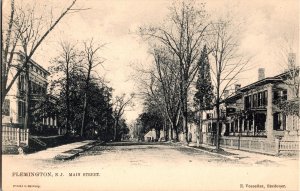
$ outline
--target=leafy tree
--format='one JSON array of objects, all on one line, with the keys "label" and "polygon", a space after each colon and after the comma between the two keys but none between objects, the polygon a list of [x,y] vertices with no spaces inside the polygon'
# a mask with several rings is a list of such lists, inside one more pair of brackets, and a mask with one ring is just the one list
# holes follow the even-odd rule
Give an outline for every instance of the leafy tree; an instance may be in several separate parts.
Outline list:
[{"label": "leafy tree", "polygon": [[123,137],[124,138],[129,132],[129,129],[126,123],[126,120],[122,118],[122,119],[119,120],[117,130],[116,140],[119,141],[121,141]]},{"label": "leafy tree", "polygon": [[156,136],[157,138],[160,137],[160,131],[162,128],[164,121],[164,120],[162,116],[155,112],[145,112],[141,114],[140,114],[139,118],[140,118],[143,127],[144,133],[146,133],[154,128],[156,132]]},{"label": "leafy tree", "polygon": [[104,62],[104,59],[98,56],[98,50],[105,45],[101,45],[95,46],[92,39],[90,42],[84,42],[83,61],[83,67],[85,70],[85,83],[84,92],[85,90],[84,97],[83,109],[82,118],[81,129],[80,133],[82,137],[83,136],[83,132],[86,124],[87,123],[86,118],[87,117],[86,115],[88,111],[89,108],[87,102],[87,95],[90,90],[90,85],[92,78],[92,73],[93,71],[96,67]]},{"label": "leafy tree", "polygon": [[52,62],[52,66],[50,68],[50,72],[52,72],[52,76],[53,80],[51,85],[54,92],[58,91],[62,99],[60,100],[62,103],[60,106],[63,111],[60,116],[66,118],[64,119],[62,125],[66,128],[67,132],[71,130],[70,124],[71,120],[70,121],[71,115],[71,101],[70,99],[72,91],[76,87],[77,79],[81,72],[79,67],[81,62],[80,53],[78,49],[72,44],[67,42],[63,42],[59,44],[61,49],[59,55],[54,58]]},{"label": "leafy tree", "polygon": [[[66,44],[62,45],[62,51],[60,55],[54,59],[52,70],[53,72],[52,76],[53,80],[51,86],[53,90],[58,98],[58,105],[57,105],[60,124],[67,127],[68,131],[73,131],[82,136],[86,136],[87,138],[98,137],[104,140],[110,140],[113,136],[113,131],[108,127],[113,127],[114,122],[113,115],[113,111],[111,101],[111,95],[112,88],[108,87],[102,79],[96,78],[92,75],[92,67],[99,63],[94,60],[92,60],[93,64],[83,67],[84,57],[82,53],[74,46]],[[86,69],[91,70],[87,76]],[[84,119],[84,127],[82,130],[82,123]],[[91,55],[90,59],[94,59]],[[84,116],[82,111],[85,111]]]},{"label": "leafy tree", "polygon": [[202,51],[199,61],[200,68],[199,66],[199,69],[196,84],[196,90],[197,90],[194,96],[194,105],[196,109],[196,112],[199,112],[199,122],[198,120],[199,125],[197,129],[197,146],[199,146],[199,138],[201,135],[202,129],[202,125],[203,111],[212,108],[212,103],[214,95],[213,92],[213,88],[211,80],[210,69],[208,55],[206,46],[205,45]]},{"label": "leafy tree", "polygon": [[[52,133],[58,133],[56,132],[48,132],[46,130],[46,125],[43,125],[43,121],[47,119],[48,118],[53,118],[57,119],[58,114],[57,101],[58,101],[55,97],[50,94],[46,94],[46,95],[39,97],[35,103],[31,104],[30,113],[30,118],[32,122],[31,124],[32,126],[31,133],[39,133],[38,129],[43,129],[43,132],[47,132],[47,133],[47,134]],[[59,132],[61,132],[61,127],[58,123]]]}]

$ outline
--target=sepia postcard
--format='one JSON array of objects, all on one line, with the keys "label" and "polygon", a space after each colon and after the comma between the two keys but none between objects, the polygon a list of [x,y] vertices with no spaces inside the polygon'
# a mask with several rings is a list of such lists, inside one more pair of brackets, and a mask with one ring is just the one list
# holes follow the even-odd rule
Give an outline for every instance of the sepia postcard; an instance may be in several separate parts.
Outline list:
[{"label": "sepia postcard", "polygon": [[1,0],[1,75],[0,79],[1,115],[1,155],[0,191],[82,191],[99,191],[128,190],[145,191],[295,191],[300,190],[299,177],[300,98],[299,51],[299,0],[254,0],[250,1],[244,0]]}]

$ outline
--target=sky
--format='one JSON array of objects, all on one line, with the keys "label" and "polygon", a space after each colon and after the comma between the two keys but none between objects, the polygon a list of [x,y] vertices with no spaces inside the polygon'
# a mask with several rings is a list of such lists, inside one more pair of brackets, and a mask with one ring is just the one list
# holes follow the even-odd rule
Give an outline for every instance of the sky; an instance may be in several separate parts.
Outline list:
[{"label": "sky", "polygon": [[[148,54],[147,43],[142,41],[136,33],[139,26],[151,24],[155,25],[162,24],[164,19],[168,13],[168,7],[174,2],[170,0],[77,0],[76,8],[81,8],[88,9],[76,13],[68,14],[56,27],[37,51],[33,58],[36,61],[46,68],[50,65],[50,61],[58,54],[59,48],[58,44],[62,41],[68,41],[80,44],[82,41],[91,39],[100,44],[106,43],[105,47],[101,50],[100,55],[106,60],[103,65],[95,69],[104,77],[114,89],[113,95],[129,94],[138,91],[137,85],[131,76],[135,72],[132,66],[137,66],[141,64],[152,64],[152,57]],[[232,14],[234,19],[242,24],[241,31],[241,48],[246,55],[252,57],[251,62],[252,69],[244,74],[241,78],[240,83],[244,86],[257,80],[257,71],[260,67],[265,68],[266,77],[278,74],[282,69],[279,64],[282,60],[278,53],[286,42],[285,38],[289,39],[289,43],[297,53],[298,52],[299,36],[299,1],[295,0],[267,0],[263,1],[255,0],[250,1],[246,0],[210,0],[198,2],[206,2],[206,9],[211,17],[218,17],[228,11]],[[36,7],[40,13],[45,13],[52,8],[54,17],[70,3],[70,0],[45,0],[41,1],[29,0],[15,0],[19,3],[29,3],[36,4]],[[140,104],[137,99],[136,106],[125,113],[126,117],[129,122],[135,119],[142,110]]]}]

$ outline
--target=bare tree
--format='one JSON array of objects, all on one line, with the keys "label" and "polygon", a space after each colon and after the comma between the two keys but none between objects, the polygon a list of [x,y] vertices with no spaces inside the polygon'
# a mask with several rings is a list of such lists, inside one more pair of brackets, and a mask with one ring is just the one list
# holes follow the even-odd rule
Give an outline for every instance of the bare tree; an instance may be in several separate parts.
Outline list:
[{"label": "bare tree", "polygon": [[170,14],[166,23],[160,26],[140,27],[140,35],[151,42],[156,39],[155,43],[159,43],[176,56],[176,59],[180,69],[179,71],[180,77],[180,93],[181,109],[183,117],[183,127],[185,135],[185,139],[188,143],[188,128],[187,124],[188,110],[188,93],[191,83],[194,79],[199,67],[197,60],[199,57],[209,23],[207,21],[207,17],[204,4],[200,4],[200,8],[196,7],[196,3],[193,1],[183,1],[178,4],[175,3],[170,9]]},{"label": "bare tree", "polygon": [[84,128],[86,124],[86,115],[88,107],[87,104],[87,94],[89,90],[90,82],[92,78],[92,72],[94,68],[100,65],[104,62],[104,59],[98,56],[98,53],[100,49],[105,45],[103,44],[96,46],[94,45],[93,40],[92,40],[88,42],[84,42],[84,52],[83,50],[84,63],[83,67],[86,71],[85,84],[84,91],[84,95],[83,112],[82,116],[81,133],[80,131],[81,136],[83,136]]},{"label": "bare tree", "polygon": [[[3,103],[5,97],[12,86],[21,73],[25,71],[25,78],[26,76],[25,85],[26,89],[25,96],[26,101],[25,104],[25,109],[26,117],[25,115],[24,129],[28,128],[29,92],[28,64],[39,46],[43,43],[46,38],[57,25],[66,14],[69,13],[80,10],[81,9],[74,9],[73,7],[77,0],[73,0],[67,8],[54,20],[52,18],[40,16],[37,16],[34,8],[25,9],[21,7],[16,8],[14,4],[14,0],[11,0],[11,11],[8,24],[8,30],[6,34],[6,40],[2,39],[2,49],[4,46],[4,53],[2,59],[2,68],[6,68],[2,72],[2,77],[3,81],[1,85],[2,87],[2,98],[1,103]],[[21,49],[19,50],[23,52],[23,57],[20,64],[17,67],[12,64],[15,52],[16,46],[20,44]],[[12,78],[8,83],[8,75],[13,67],[15,67],[17,70]],[[45,23],[49,23],[49,18],[50,22],[49,26]]]},{"label": "bare tree", "polygon": [[[178,126],[180,119],[181,110],[180,103],[180,85],[179,66],[174,59],[174,55],[171,55],[168,50],[161,47],[156,47],[151,52],[153,59],[153,65],[151,65],[151,68],[147,68],[141,64],[135,67],[136,73],[138,73],[134,77],[138,83],[140,95],[144,102],[145,109],[147,112],[149,108],[156,108],[156,110],[160,115],[164,117],[164,122],[163,126],[164,131],[171,130],[169,136],[172,140],[175,139],[178,141]],[[173,131],[175,131],[176,138],[173,135]],[[166,129],[168,125],[169,129]]]},{"label": "bare tree", "polygon": [[70,83],[71,76],[72,76],[76,73],[78,73],[80,69],[79,66],[82,61],[82,59],[79,51],[77,50],[75,45],[68,42],[61,42],[60,45],[61,46],[61,50],[58,56],[54,58],[52,62],[53,66],[50,67],[50,69],[53,73],[54,76],[53,77],[54,80],[52,85],[57,86],[65,92],[66,110],[65,115],[66,121],[65,125],[68,132],[71,129],[70,124]]},{"label": "bare tree", "polygon": [[114,128],[114,139],[116,142],[117,138],[117,129],[120,121],[127,107],[131,107],[133,106],[133,102],[132,102],[135,95],[133,94],[130,95],[129,98],[126,98],[126,94],[122,94],[121,96],[116,96],[113,102],[113,117],[115,121]]},{"label": "bare tree", "polygon": [[[298,44],[296,40],[295,34],[288,34],[290,35],[285,34],[280,40],[277,47],[278,48],[274,56],[278,58],[278,63],[280,67],[283,71],[283,75],[279,75],[284,83],[285,83],[289,90],[290,98],[287,100],[277,100],[280,101],[276,103],[284,115],[291,118],[292,123],[291,125],[291,129],[299,129],[300,117],[300,100],[299,96],[300,92],[300,74],[299,61],[297,53],[298,53],[297,48]],[[296,34],[298,33],[294,30]]]},{"label": "bare tree", "polygon": [[1,107],[3,106],[2,103],[3,104],[5,97],[9,89],[7,88],[6,88],[9,76],[11,71],[14,66],[12,65],[14,53],[19,39],[19,35],[15,30],[14,26],[15,14],[15,4],[14,0],[11,0],[10,11],[10,13],[7,19],[3,19],[5,24],[2,25],[1,38],[1,47],[2,53],[1,72]]},{"label": "bare tree", "polygon": [[294,38],[292,34],[290,35],[283,35],[283,36],[280,40],[279,44],[278,49],[275,53],[278,58],[278,63],[281,69],[287,74],[283,80],[286,84],[291,90],[294,98],[299,98],[299,89],[300,85],[299,70],[299,64],[297,56],[297,50],[296,46],[298,45],[296,41],[296,37],[295,36]]},{"label": "bare tree", "polygon": [[173,140],[173,130],[175,130],[176,137],[175,138],[178,142],[178,127],[181,111],[180,87],[180,76],[179,72],[180,68],[176,63],[176,60],[174,60],[174,56],[169,54],[166,50],[162,49],[155,49],[153,53],[154,58],[155,62],[155,66],[156,72],[152,72],[153,79],[156,79],[156,84],[155,82],[151,83],[153,84],[150,88],[152,95],[156,96],[156,100],[161,99],[162,104],[158,104],[163,106],[164,115],[168,120],[171,127],[171,137]]},{"label": "bare tree", "polygon": [[211,63],[212,80],[215,88],[215,99],[214,104],[216,108],[217,127],[216,138],[216,149],[219,150],[220,122],[220,106],[225,90],[226,90],[235,83],[237,82],[239,74],[246,70],[250,59],[243,56],[239,51],[239,32],[230,19],[225,20],[220,18],[218,21],[214,23],[210,26],[212,31],[211,40],[209,40],[209,47],[212,58]]}]

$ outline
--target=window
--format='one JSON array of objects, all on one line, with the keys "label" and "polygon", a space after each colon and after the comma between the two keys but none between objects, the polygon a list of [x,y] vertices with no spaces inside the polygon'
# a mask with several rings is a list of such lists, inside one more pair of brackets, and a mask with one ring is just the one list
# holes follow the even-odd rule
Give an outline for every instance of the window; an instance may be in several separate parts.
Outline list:
[{"label": "window", "polygon": [[3,108],[2,115],[9,116],[10,116],[10,100],[6,99],[5,99],[3,104]]},{"label": "window", "polygon": [[250,96],[246,96],[245,99],[245,109],[247,109],[251,108],[251,102],[250,98],[251,100]]},{"label": "window", "polygon": [[24,91],[25,89],[25,80],[24,75],[20,75],[19,80],[19,89],[20,91]]},{"label": "window", "polygon": [[257,107],[258,106],[257,99],[257,94],[254,94],[253,97],[253,107]]},{"label": "window", "polygon": [[281,113],[275,113],[273,119],[273,129],[276,130],[285,130],[286,128],[286,116]]},{"label": "window", "polygon": [[278,91],[274,91],[273,94],[273,103],[281,103],[282,101],[286,101],[287,99],[287,90],[280,90]]},{"label": "window", "polygon": [[262,97],[263,103],[262,103],[265,107],[267,104],[267,98],[268,94],[267,96],[267,91],[266,89],[263,93],[263,99]]},{"label": "window", "polygon": [[211,113],[207,113],[207,118],[205,119],[212,119],[213,118],[213,114]]},{"label": "window", "polygon": [[21,101],[19,101],[18,104],[18,113],[19,117],[25,117],[25,103]]},{"label": "window", "polygon": [[283,90],[281,96],[282,100],[286,101],[287,99],[287,90]]}]

